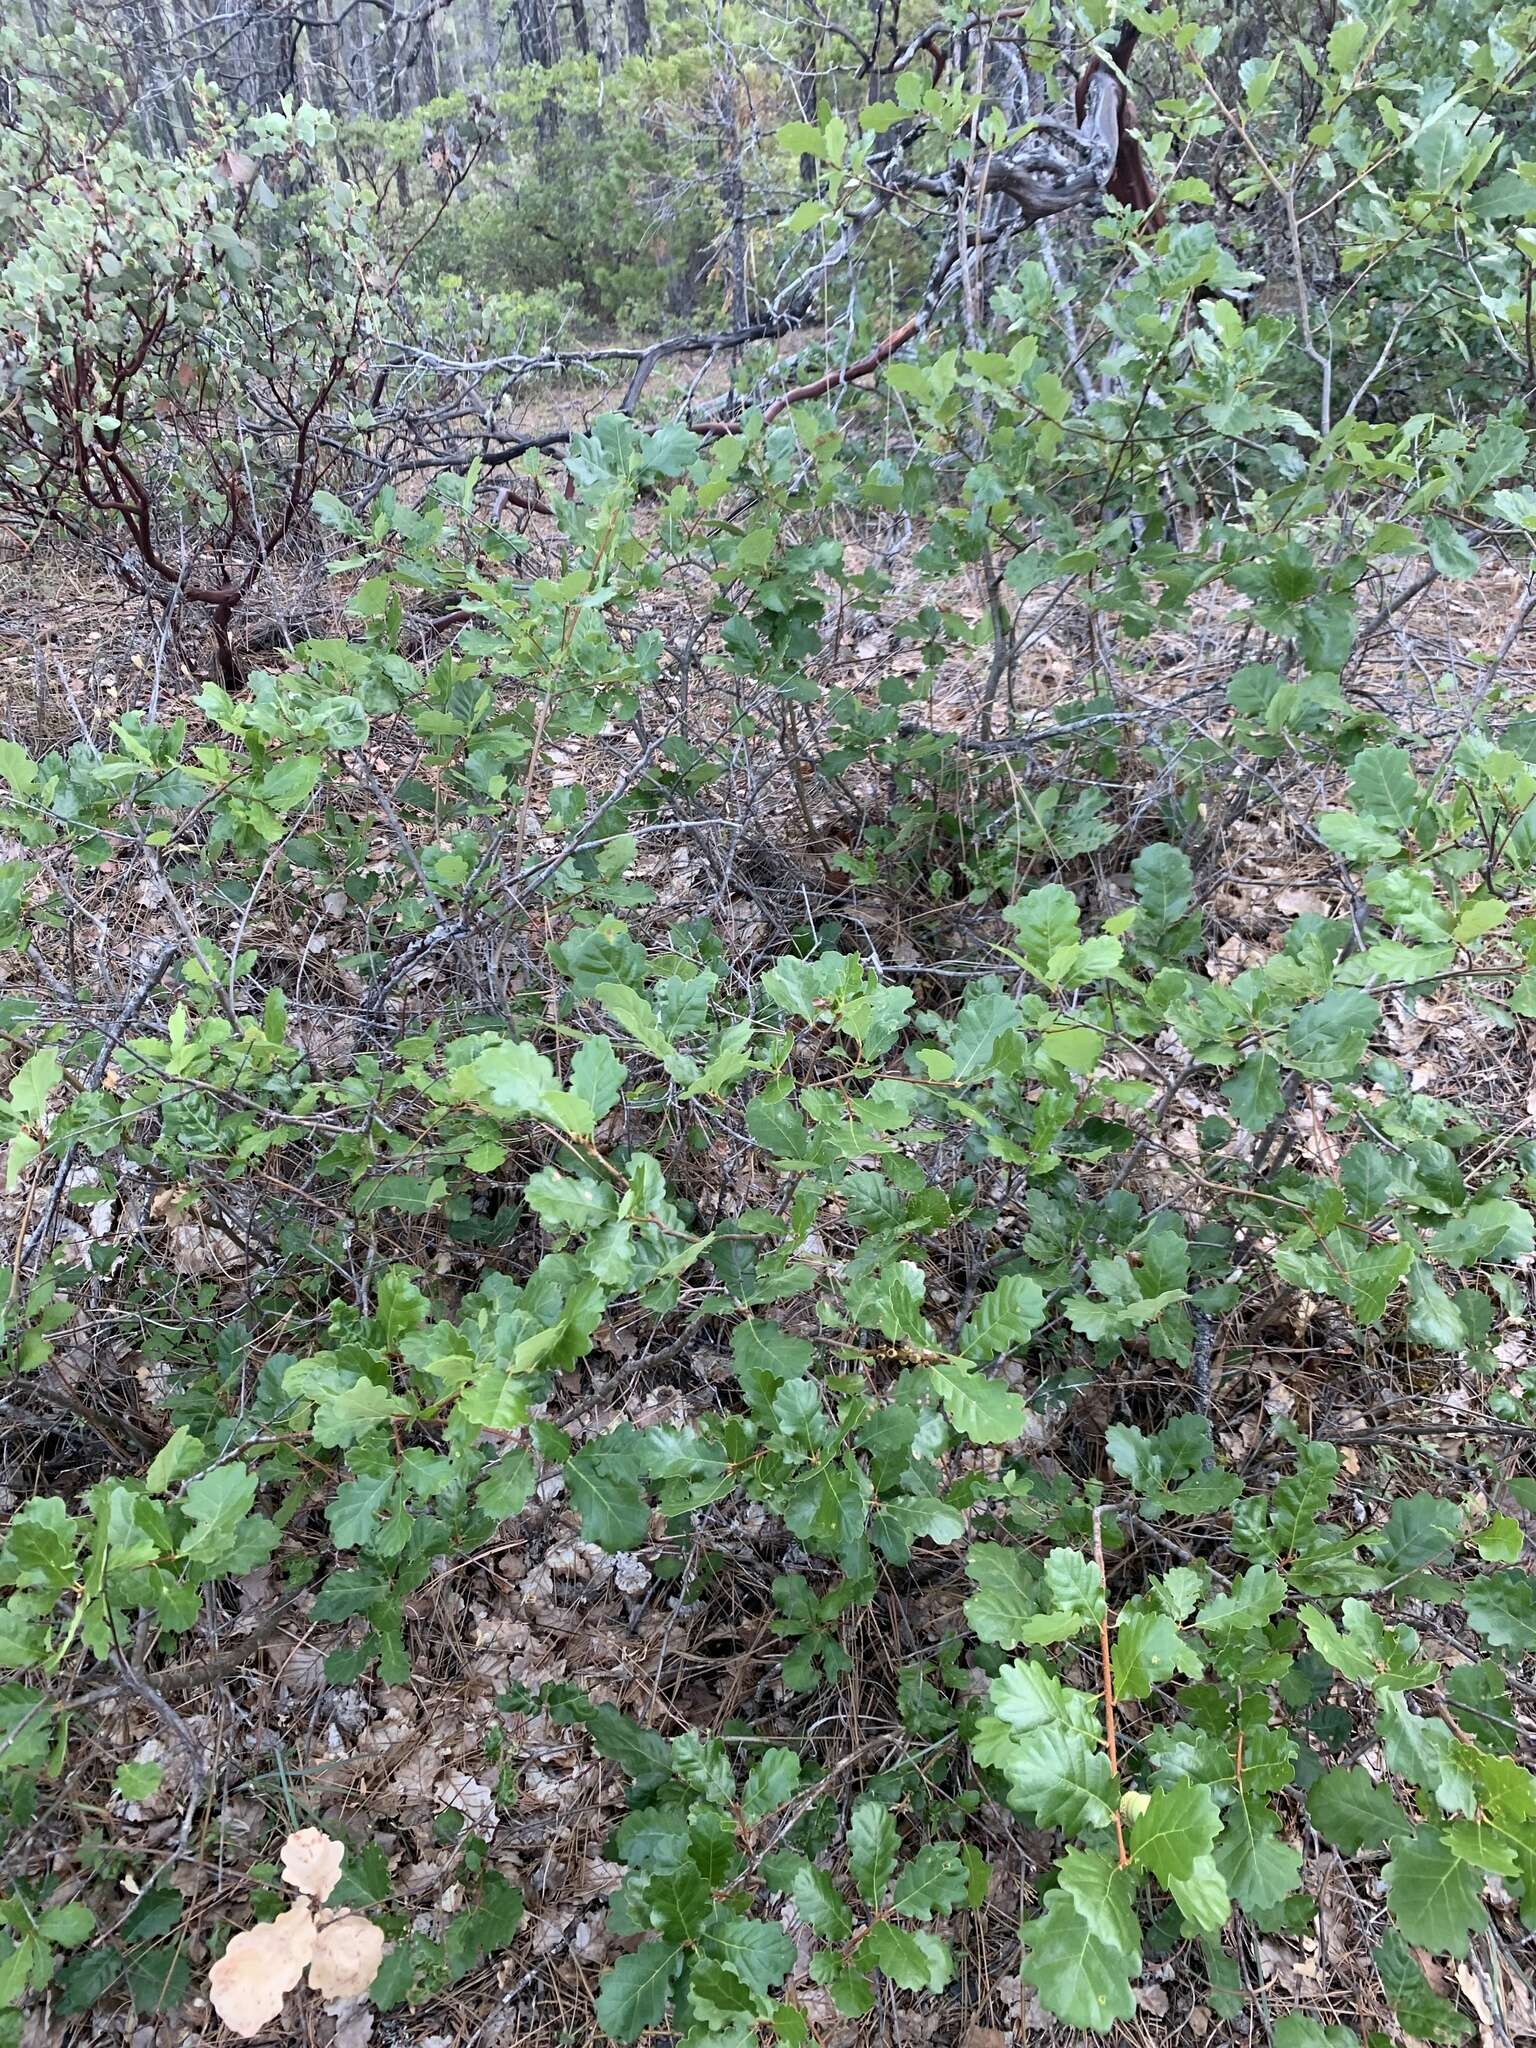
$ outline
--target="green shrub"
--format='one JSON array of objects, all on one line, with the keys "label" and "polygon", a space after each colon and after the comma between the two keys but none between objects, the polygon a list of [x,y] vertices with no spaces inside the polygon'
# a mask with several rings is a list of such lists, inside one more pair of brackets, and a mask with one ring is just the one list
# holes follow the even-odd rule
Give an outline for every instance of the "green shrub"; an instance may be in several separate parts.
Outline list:
[{"label": "green shrub", "polygon": [[[1262,1476],[1229,1469],[1198,1406],[1107,1431],[1105,1475],[1077,1486],[1035,1464],[1028,1445],[1042,1406],[1130,1353],[1164,1360],[1196,1390],[1212,1324],[1237,1313],[1257,1266],[1404,1354],[1485,1361],[1532,1247],[1532,1158],[1456,1104],[1417,1091],[1382,1043],[1384,1005],[1455,978],[1483,988],[1497,1028],[1536,1011],[1529,919],[1536,784],[1526,736],[1468,730],[1436,775],[1320,695],[1310,726],[1261,716],[1245,676],[1220,778],[1293,747],[1341,764],[1340,800],[1316,819],[1350,915],[1298,914],[1275,951],[1228,982],[1208,971],[1194,863],[1177,844],[1142,838],[1128,906],[1100,923],[1055,879],[1004,905],[990,973],[937,1002],[814,932],[746,978],[703,918],[642,944],[615,913],[645,909],[636,835],[679,797],[689,757],[621,794],[552,793],[557,855],[533,851],[519,780],[535,749],[635,715],[661,650],[618,626],[656,572],[634,526],[641,492],[663,494],[668,549],[714,566],[725,646],[760,710],[808,695],[788,652],[824,600],[799,567],[795,514],[820,494],[791,428],[724,444],[608,418],[573,445],[563,576],[515,584],[458,546],[461,494],[415,511],[386,499],[353,546],[394,560],[357,587],[358,640],[315,643],[240,698],[204,691],[218,747],[128,720],[112,753],[0,757],[24,889],[93,859],[123,837],[175,847],[193,811],[206,829],[175,858],[181,890],[342,891],[375,992],[356,1003],[352,1057],[328,1075],[294,1041],[288,997],[254,952],[183,951],[164,1028],[128,1027],[110,1062],[47,1031],[10,1086],[9,1184],[44,1191],[61,1158],[94,1162],[93,1200],[131,1171],[173,1188],[250,1187],[265,1272],[251,1292],[259,1366],[184,1342],[164,1445],[83,1493],[23,1503],[1,1550],[11,1813],[24,1820],[56,1755],[60,1674],[147,1629],[168,1645],[197,1627],[207,1590],[270,1559],[348,1639],[327,1664],[333,1683],[411,1672],[405,1604],[441,1560],[475,1554],[553,1471],[593,1545],[681,1562],[747,1506],[787,1531],[800,1562],[773,1587],[785,1686],[812,1691],[848,1671],[846,1636],[882,1586],[950,1557],[969,1583],[962,1629],[921,1663],[897,1712],[907,1737],[847,1785],[813,1745],[654,1734],[564,1692],[543,1703],[582,1722],[633,1781],[611,1928],[646,1937],[605,1979],[598,2019],[619,2040],[666,2021],[745,2040],[761,2022],[800,2039],[777,1900],[789,1898],[813,1936],[811,1975],[849,2015],[869,2010],[873,1970],[907,1990],[942,1988],[954,1967],[939,1922],[979,1904],[988,1878],[973,1832],[984,1795],[1059,1837],[1061,1857],[1023,1931],[1025,1977],[1063,2020],[1099,2029],[1128,2016],[1146,1944],[1193,1940],[1224,1998],[1223,1936],[1240,1916],[1270,1933],[1302,1932],[1300,1814],[1346,1858],[1386,1851],[1388,1995],[1423,2001],[1407,1948],[1458,1956],[1486,1923],[1483,1876],[1536,1899],[1536,1786],[1499,1737],[1507,1664],[1536,1644],[1536,1598],[1515,1522],[1471,1493],[1406,1494],[1361,1524],[1335,1507],[1340,1449],[1277,1423]],[[573,1437],[544,1407],[616,1318],[715,1334],[730,1356],[730,1396],[686,1423]],[[448,1012],[371,1051],[399,970],[496,914],[503,889],[559,921],[546,958],[557,996],[510,1023]],[[380,1267],[361,1306],[333,1286],[349,1243],[434,1214],[481,1267],[476,1286],[448,1308],[409,1266]],[[1347,588],[1331,625],[1303,542],[1252,539],[1231,571],[1291,637],[1349,632]],[[1168,1100],[1149,1048],[1219,1097],[1177,1203],[1137,1185]],[[423,765],[393,795],[402,859],[383,873],[347,819],[383,731],[409,733]],[[41,1373],[87,1270],[59,1259],[5,1313],[12,1368]],[[431,572],[476,615],[451,652],[424,669],[395,651],[403,596]],[[743,1195],[706,1220],[682,1160],[724,1138],[751,1167]],[[1476,1658],[1453,1666],[1408,1617],[1455,1608]],[[52,1970],[45,1917],[3,1964],[18,1986]],[[279,1160],[316,1222],[269,1208],[262,1162]],[[1294,1151],[1297,1108],[1327,1130],[1335,1174]],[[390,1966],[389,1999],[443,1981],[422,1957]],[[953,1306],[949,1246],[987,1274]],[[728,487],[757,509],[740,532],[712,512]],[[1367,1735],[1385,1748],[1379,1780],[1349,1761]],[[293,1536],[309,1503],[324,1516],[321,1550]]]},{"label": "green shrub", "polygon": [[[1524,407],[1491,370],[1454,383],[1444,412],[1385,421],[1352,402],[1409,278],[1442,322],[1462,245],[1478,267],[1477,357],[1514,334],[1528,164],[1479,125],[1520,67],[1501,11],[1448,95],[1396,70],[1368,97],[1369,23],[1239,71],[1246,139],[1275,137],[1291,196],[1342,183],[1341,233],[1362,280],[1334,330],[1232,302],[1253,279],[1205,219],[1100,219],[1096,260],[1114,268],[1079,381],[1045,247],[1013,270],[988,336],[938,330],[878,363],[882,433],[813,401],[699,431],[605,415],[572,436],[562,470],[519,470],[548,543],[491,530],[476,513],[483,472],[316,497],[348,625],[164,721],[132,711],[61,746],[0,739],[5,1191],[17,1214],[0,1363],[40,1446],[61,1414],[90,1447],[15,1498],[0,1549],[0,1827],[33,1852],[0,1907],[4,2000],[168,2008],[193,1988],[183,1894],[88,1805],[101,1707],[124,1686],[186,1751],[175,1703],[235,1582],[255,1572],[330,1636],[328,1683],[405,1685],[432,1647],[422,1598],[539,1501],[687,1610],[754,1616],[767,1681],[714,1722],[557,1683],[510,1688],[483,1740],[501,1806],[517,1801],[518,1718],[546,1714],[624,1776],[595,2025],[621,2042],[664,2027],[691,2048],[812,2040],[814,2019],[949,1990],[1024,1827],[1035,1833],[1013,1962],[1048,2014],[1101,2034],[1132,2018],[1149,1963],[1173,1956],[1219,2019],[1245,2009],[1239,1945],[1308,1935],[1312,1837],[1368,1910],[1379,2002],[1412,2038],[1456,2042],[1472,2025],[1420,1966],[1536,1925],[1536,1779],[1521,1760],[1536,1581],[1524,1560],[1536,1394],[1507,1346],[1526,1312],[1536,1186],[1521,1050],[1536,1008],[1536,726],[1490,648],[1412,701],[1381,698],[1365,660],[1413,591],[1527,556],[1535,523]],[[259,182],[110,144],[101,195],[64,159],[85,118],[55,80],[13,127],[6,302],[87,339],[140,411],[81,419],[41,343],[18,356],[11,489],[86,524],[72,481],[134,463],[205,505],[153,382],[194,323],[214,376],[191,451],[217,478],[266,318],[332,339],[354,215],[283,113],[268,273],[239,259]],[[360,1821],[336,1897],[390,1935],[375,2004],[428,2006],[519,1937],[524,1903],[473,1826],[446,1811],[453,1902],[434,1933]],[[917,152],[963,150],[977,109],[923,69],[855,126],[826,106],[783,138],[817,175],[809,233],[858,200],[872,138],[921,113]],[[1309,887],[1232,958],[1220,887],[1238,823]],[[109,1000],[81,983],[76,933],[104,877],[159,914]],[[1075,683],[1025,728],[1015,691],[1027,632],[1071,598],[1090,645]],[[1448,996],[1521,1086],[1415,1066],[1413,1030]],[[1199,126],[1220,120],[1205,26],[1157,13]],[[101,1322],[159,1389],[151,1408],[76,1369]],[[1258,1373],[1273,1319],[1294,1328],[1297,1361],[1228,1425],[1226,1373]],[[209,1864],[250,1871],[254,1917],[278,1914],[277,1873],[231,1832]],[[1168,689],[1151,655],[1209,633],[1198,679]],[[194,1767],[174,1849],[225,1815]],[[1289,2011],[1278,2048],[1336,2048],[1350,2031]],[[157,1763],[124,1759],[101,1799],[153,1798]],[[555,312],[567,281],[526,274],[516,318]],[[696,850],[705,882],[676,894],[656,846]],[[643,1399],[678,1360],[693,1373],[659,1420]],[[129,377],[120,351],[148,306],[155,344]],[[961,731],[940,692],[981,676]],[[140,1220],[97,1239],[91,1214],[117,1202]],[[349,340],[321,409],[359,373]],[[886,556],[848,545],[889,517]],[[1415,1398],[1446,1382],[1455,1420]],[[216,1272],[239,1260],[239,1315]]]},{"label": "green shrub", "polygon": [[366,383],[379,312],[370,209],[338,176],[326,148],[330,118],[308,106],[240,118],[199,82],[189,88],[192,138],[178,156],[155,155],[136,142],[121,79],[80,39],[35,42],[8,28],[4,54],[17,72],[13,117],[0,132],[0,326],[10,339],[0,431],[0,502],[16,530],[52,526],[102,547],[171,615],[183,604],[207,611],[226,681],[233,675],[229,624],[263,568],[304,526],[318,483],[349,470],[349,418]]}]

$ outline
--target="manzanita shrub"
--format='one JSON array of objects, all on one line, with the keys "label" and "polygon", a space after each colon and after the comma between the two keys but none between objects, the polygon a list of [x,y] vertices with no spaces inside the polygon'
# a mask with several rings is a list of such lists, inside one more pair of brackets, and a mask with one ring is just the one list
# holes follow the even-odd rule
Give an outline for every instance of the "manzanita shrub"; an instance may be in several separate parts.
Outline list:
[{"label": "manzanita shrub", "polygon": [[13,532],[61,534],[100,553],[173,633],[182,610],[209,621],[223,679],[234,675],[233,622],[268,565],[301,559],[315,494],[324,481],[356,480],[389,300],[421,225],[397,220],[389,188],[374,194],[343,176],[330,114],[302,102],[242,115],[199,73],[175,90],[188,131],[175,152],[146,147],[122,66],[83,33],[44,38],[11,23],[0,25],[0,61],[7,79],[0,143],[0,328],[6,336],[5,407],[0,416],[0,514]]}]

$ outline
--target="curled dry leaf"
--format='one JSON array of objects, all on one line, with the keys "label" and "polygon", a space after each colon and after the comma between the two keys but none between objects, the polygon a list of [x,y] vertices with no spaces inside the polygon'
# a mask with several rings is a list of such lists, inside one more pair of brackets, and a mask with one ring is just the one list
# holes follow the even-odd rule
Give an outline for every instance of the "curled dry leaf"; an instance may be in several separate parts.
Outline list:
[{"label": "curled dry leaf", "polygon": [[308,1899],[303,1899],[272,1921],[237,1934],[210,1972],[209,1995],[214,2011],[233,2032],[244,2038],[253,2037],[280,2014],[285,1994],[295,1987],[316,1949],[316,1929]]},{"label": "curled dry leaf", "polygon": [[343,1845],[316,1828],[310,1827],[291,1834],[284,1842],[281,1853],[283,1876],[287,1884],[321,1904],[327,1900],[340,1878],[344,1852]]},{"label": "curled dry leaf", "polygon": [[313,1992],[326,1999],[360,1997],[370,1989],[382,1961],[385,1939],[381,1929],[358,1914],[327,1915],[320,1925],[309,1970],[309,1984]]},{"label": "curled dry leaf", "polygon": [[224,150],[216,161],[216,167],[220,176],[238,190],[244,190],[254,184],[260,169],[258,161],[245,153],[231,147]]}]

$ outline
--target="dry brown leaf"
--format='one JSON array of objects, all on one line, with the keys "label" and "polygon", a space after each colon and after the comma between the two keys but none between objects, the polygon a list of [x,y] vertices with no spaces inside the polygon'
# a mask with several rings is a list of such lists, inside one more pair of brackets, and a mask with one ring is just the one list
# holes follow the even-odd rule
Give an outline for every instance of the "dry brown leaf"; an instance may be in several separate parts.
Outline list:
[{"label": "dry brown leaf", "polygon": [[370,2006],[357,2006],[340,2019],[332,2038],[331,2048],[369,2048],[373,2034],[376,2015]]},{"label": "dry brown leaf", "polygon": [[449,1770],[435,1783],[434,1796],[443,1808],[458,1812],[480,1833],[494,1832],[498,1819],[493,1790],[467,1773],[459,1770]]},{"label": "dry brown leaf", "polygon": [[316,1929],[308,1899],[304,1899],[272,1921],[235,1935],[222,1957],[212,1967],[209,1980],[209,1999],[219,2018],[237,2035],[251,2039],[280,2014],[285,1994],[295,1987],[316,1949]]},{"label": "dry brown leaf", "polygon": [[309,1985],[314,1992],[326,1999],[360,1997],[370,1989],[383,1958],[385,1938],[381,1929],[360,1915],[348,1914],[326,1919],[319,1930],[309,1971]]},{"label": "dry brown leaf", "polygon": [[1292,917],[1307,913],[1315,913],[1321,916],[1332,915],[1333,905],[1329,898],[1313,890],[1292,887],[1278,891],[1273,900],[1276,911],[1285,916]]},{"label": "dry brown leaf", "polygon": [[260,169],[259,162],[243,152],[228,146],[217,159],[216,167],[221,177],[238,190],[244,190],[254,184]]},{"label": "dry brown leaf", "polygon": [[1507,2044],[1536,2039],[1536,2003],[1524,1984],[1512,1971],[1501,1970],[1496,1978],[1464,1963],[1455,1964],[1456,1984],[1478,2017],[1482,2048],[1505,2048]]},{"label": "dry brown leaf", "polygon": [[317,1828],[311,1827],[292,1833],[283,1844],[281,1858],[284,1882],[321,1905],[328,1899],[340,1878],[344,1852],[343,1845]]}]

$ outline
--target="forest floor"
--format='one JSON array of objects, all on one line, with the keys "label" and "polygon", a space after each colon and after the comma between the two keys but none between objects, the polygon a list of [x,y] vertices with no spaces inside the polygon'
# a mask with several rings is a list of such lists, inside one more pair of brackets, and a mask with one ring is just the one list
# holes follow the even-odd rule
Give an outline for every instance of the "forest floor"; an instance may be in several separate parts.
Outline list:
[{"label": "forest floor", "polygon": [[[441,1815],[459,1813],[529,1904],[513,1946],[426,2009],[382,2016],[355,2004],[310,2023],[319,2048],[543,2048],[591,2041],[591,2001],[608,1948],[602,1907],[621,1875],[604,1850],[622,1808],[621,1781],[576,1732],[498,1708],[510,1685],[572,1680],[661,1730],[721,1728],[749,1711],[754,1729],[824,1742],[828,1757],[875,1756],[891,1738],[899,1675],[946,1635],[966,1589],[958,1566],[935,1568],[908,1601],[878,1600],[847,1644],[856,1660],[831,1719],[782,1687],[769,1590],[784,1542],[745,1512],[711,1537],[732,1568],[703,1586],[659,1583],[642,1554],[611,1556],[582,1540],[556,1474],[493,1549],[438,1570],[410,1603],[411,1682],[328,1685],[324,1660],[345,1633],[284,1602],[265,1569],[242,1582],[239,1609],[211,1619],[175,1703],[219,1790],[182,1855],[177,1830],[189,1789],[188,1753],[147,1704],[126,1690],[84,1730],[71,1801],[132,1838],[186,1901],[189,1936],[227,1910],[229,1891],[302,1808],[376,1844],[425,1932],[452,1914],[456,1849]],[[1342,1444],[1346,1487],[1373,1504],[1423,1482],[1412,1452],[1392,1435],[1404,1414],[1444,1435],[1437,1485],[1459,1461],[1459,1424],[1485,1412],[1488,1388],[1449,1368],[1408,1385],[1395,1364],[1337,1350],[1328,1316],[1290,1298],[1254,1304],[1241,1339],[1217,1364],[1211,1415],[1222,1452],[1241,1468],[1275,1414]],[[157,691],[160,708],[200,716],[140,605],[97,576],[0,564],[0,736],[59,746],[86,745]],[[1243,2019],[1218,2019],[1173,1963],[1150,1962],[1124,2043],[1249,2043],[1286,2009],[1326,2007],[1362,2032],[1391,2026],[1366,1958],[1363,1902],[1314,1836],[1302,1880],[1319,1910],[1306,1938],[1254,1937],[1240,1962],[1251,2003]],[[1017,1925],[1042,1843],[1001,1810],[988,1816],[995,1880],[951,1990],[844,2022],[812,1985],[795,1989],[823,2047],[1001,2048],[1069,2041],[1019,1984]],[[1354,684],[1406,730],[1451,737],[1469,715],[1484,658],[1504,649],[1499,682],[1509,708],[1536,710],[1536,631],[1506,645],[1521,591],[1514,576],[1495,571],[1463,585],[1438,584],[1386,623]],[[1021,722],[1105,685],[1139,712],[1220,721],[1243,622],[1213,615],[1199,631],[1144,644],[1111,670],[1084,614],[1045,605],[1023,636],[1013,716]],[[0,1000],[25,996],[58,1013],[109,1015],[161,925],[163,890],[131,850],[107,862],[69,931],[39,935],[38,957],[0,955]],[[1507,1131],[1536,1132],[1536,1026],[1498,1033],[1463,988],[1388,1021],[1418,1088],[1448,1088]],[[610,1325],[549,1413],[578,1440],[630,1423],[678,1422],[717,1396],[728,1360],[707,1342],[651,1357],[636,1330]],[[1300,832],[1287,844],[1237,818],[1228,826],[1211,914],[1217,970],[1230,973],[1269,951],[1284,916],[1336,906],[1330,866]],[[206,1312],[239,1318],[253,1252],[236,1225],[158,1189],[78,1226],[104,1242],[148,1235]],[[762,763],[731,752],[721,800],[819,883],[877,791],[809,789],[802,806],[761,800]],[[722,876],[683,835],[652,840],[640,874],[657,891],[656,918],[710,913],[743,957],[772,944],[771,919],[747,872]],[[317,899],[307,927],[257,909],[243,942],[297,961],[296,1026],[323,1062],[330,1016],[358,996],[348,984],[346,907]],[[1170,1367],[1145,1361],[1120,1384],[1090,1389],[1040,1424],[1041,1463],[1081,1475],[1101,1463],[1107,1421],[1168,1406]],[[188,2003],[131,2027],[116,2013],[28,2017],[26,2043],[128,2040],[133,2048],[194,2048],[221,2033],[197,1995],[199,1963]],[[72,1353],[80,1391],[115,1389],[135,1427],[156,1432],[157,1369],[116,1332],[110,1303]],[[878,620],[831,620],[821,678],[857,690],[918,657]],[[1536,2038],[1536,2008],[1496,2004],[1473,1964],[1430,1979],[1483,2015],[1483,2048]],[[863,884],[852,892],[850,924],[889,960],[916,957],[908,907]],[[980,651],[939,676],[930,713],[936,726],[973,731],[988,666]],[[541,775],[612,786],[629,760],[627,735],[611,734],[542,762]],[[136,1807],[109,1790],[114,1767],[131,1759],[164,1765],[160,1791]],[[89,1478],[64,1455],[49,1473],[0,1469],[15,1498]],[[380,1248],[409,1255],[451,1288],[465,1279],[448,1246],[417,1242]],[[917,574],[904,544],[888,550],[892,617],[909,610]],[[1170,1147],[1192,1147],[1207,1103],[1192,1085],[1166,1128]],[[1497,1353],[1511,1384],[1530,1365],[1527,1336],[1508,1330]],[[404,991],[405,1014],[430,1012],[443,993],[425,972]],[[688,593],[669,591],[654,621],[674,636],[687,623]],[[981,593],[958,584],[941,600],[980,618]],[[1306,1127],[1298,1148],[1326,1169],[1326,1133]],[[975,949],[957,910],[951,943]],[[327,591],[303,578],[303,604]],[[0,1198],[0,1229],[20,1226]]]}]

